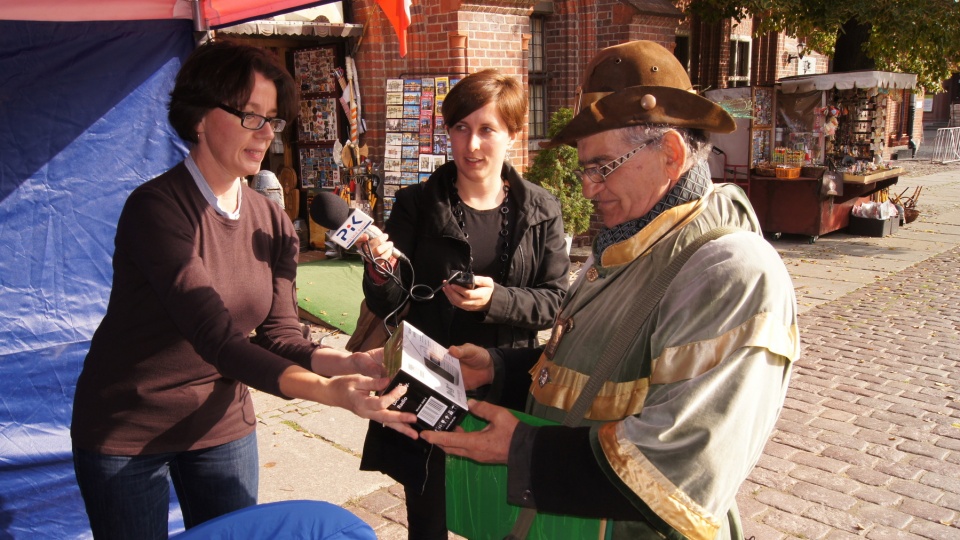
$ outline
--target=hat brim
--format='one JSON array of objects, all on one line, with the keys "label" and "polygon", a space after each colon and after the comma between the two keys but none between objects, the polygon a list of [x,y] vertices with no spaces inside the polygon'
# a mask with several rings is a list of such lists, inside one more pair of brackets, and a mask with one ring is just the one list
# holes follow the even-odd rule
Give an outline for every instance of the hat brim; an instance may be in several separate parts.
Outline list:
[{"label": "hat brim", "polygon": [[[692,129],[701,129],[709,132],[728,133],[735,131],[736,125],[732,116],[715,102],[688,91],[662,86],[634,86],[607,95],[584,108],[558,133],[549,141],[540,143],[541,148],[551,148],[565,144],[573,146],[582,138],[605,131],[639,125],[657,124]],[[641,103],[642,99],[649,106],[651,100],[645,96],[655,97],[655,105],[646,110]]]}]

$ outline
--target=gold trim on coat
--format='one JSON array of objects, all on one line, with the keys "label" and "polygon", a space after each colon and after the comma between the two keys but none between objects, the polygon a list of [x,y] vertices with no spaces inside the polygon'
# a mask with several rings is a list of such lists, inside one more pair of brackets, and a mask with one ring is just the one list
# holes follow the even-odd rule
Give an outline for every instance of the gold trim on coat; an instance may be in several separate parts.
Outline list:
[{"label": "gold trim on coat", "polygon": [[[585,419],[597,421],[616,421],[641,413],[650,385],[669,384],[694,378],[707,372],[738,349],[746,347],[760,347],[793,361],[799,357],[799,332],[797,326],[793,325],[785,331],[781,324],[766,313],[760,313],[746,322],[716,338],[665,349],[658,358],[654,359],[652,377],[620,382],[608,381],[604,383],[585,415]],[[557,364],[542,355],[538,362],[530,371],[535,381],[540,380],[544,384],[533,384],[530,389],[534,399],[540,404],[566,411],[570,410],[589,379],[589,375]]]},{"label": "gold trim on coat", "polygon": [[[565,411],[569,411],[580,394],[589,377],[582,373],[560,366],[542,356],[530,372],[535,382],[531,387],[531,394],[538,403]],[[640,379],[619,383],[608,381],[604,383],[584,417],[589,420],[598,421],[615,421],[637,414],[641,411],[649,389],[649,379]],[[542,377],[544,368],[549,377]],[[542,385],[537,383],[538,380],[545,381]]]},{"label": "gold trim on coat", "polygon": [[799,331],[795,324],[787,328],[768,313],[759,313],[749,320],[714,339],[700,341],[664,349],[658,358],[654,360],[650,384],[668,384],[693,378],[707,372],[735,351],[745,347],[758,347],[767,349],[773,354],[785,357],[791,362],[799,358]]},{"label": "gold trim on coat", "polygon": [[632,442],[622,436],[621,422],[606,424],[599,429],[599,441],[607,460],[617,475],[650,509],[671,526],[690,540],[715,540],[722,523],[719,519],[691,499],[664,476],[645,457]]}]

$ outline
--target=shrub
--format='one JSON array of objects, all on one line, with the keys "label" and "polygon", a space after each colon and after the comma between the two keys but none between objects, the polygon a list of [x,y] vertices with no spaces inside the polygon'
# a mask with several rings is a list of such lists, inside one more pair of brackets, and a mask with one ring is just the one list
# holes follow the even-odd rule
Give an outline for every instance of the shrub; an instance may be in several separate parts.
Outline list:
[{"label": "shrub", "polygon": [[[565,232],[573,237],[588,231],[593,210],[592,202],[582,196],[581,183],[573,171],[579,166],[577,149],[564,145],[559,147],[541,150],[527,171],[525,176],[530,181],[542,186],[560,200]],[[551,138],[573,119],[573,111],[569,108],[561,108],[551,115],[548,134]]]}]

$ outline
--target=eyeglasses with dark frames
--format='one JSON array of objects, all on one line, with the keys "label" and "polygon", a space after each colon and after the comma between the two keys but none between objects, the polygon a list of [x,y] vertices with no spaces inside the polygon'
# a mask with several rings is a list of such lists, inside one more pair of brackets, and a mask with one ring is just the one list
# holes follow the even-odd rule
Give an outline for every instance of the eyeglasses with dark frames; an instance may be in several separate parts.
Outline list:
[{"label": "eyeglasses with dark frames", "polygon": [[580,168],[573,171],[575,175],[581,182],[586,179],[593,183],[601,183],[605,182],[606,178],[633,156],[641,150],[660,138],[656,137],[650,139],[619,157],[605,164],[596,167]]},{"label": "eyeglasses with dark frames", "polygon": [[249,113],[238,110],[221,103],[217,107],[241,119],[241,126],[250,130],[260,130],[266,123],[270,124],[272,130],[277,133],[281,132],[284,128],[286,124],[286,120],[279,118],[270,118],[254,113]]}]

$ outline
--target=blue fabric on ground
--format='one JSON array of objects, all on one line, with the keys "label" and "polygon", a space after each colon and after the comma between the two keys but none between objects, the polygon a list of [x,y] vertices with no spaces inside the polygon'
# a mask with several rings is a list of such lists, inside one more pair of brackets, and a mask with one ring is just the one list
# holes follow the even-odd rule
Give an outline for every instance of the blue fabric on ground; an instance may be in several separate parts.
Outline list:
[{"label": "blue fabric on ground", "polygon": [[371,527],[349,511],[330,503],[319,501],[297,500],[262,504],[233,512],[202,524],[173,537],[172,540],[355,540],[376,540],[376,535]]}]

